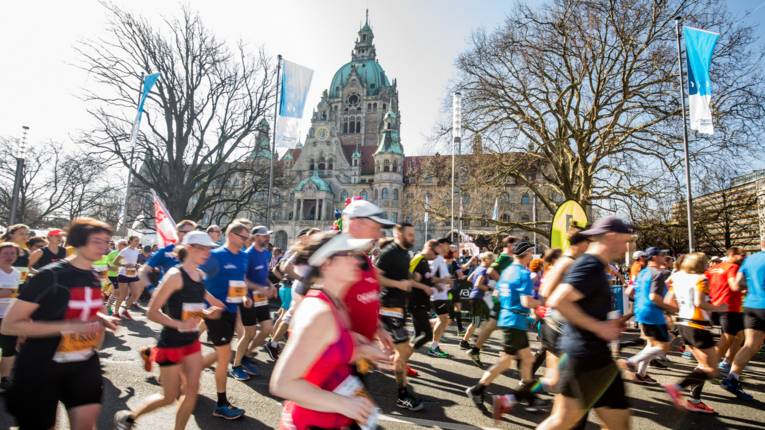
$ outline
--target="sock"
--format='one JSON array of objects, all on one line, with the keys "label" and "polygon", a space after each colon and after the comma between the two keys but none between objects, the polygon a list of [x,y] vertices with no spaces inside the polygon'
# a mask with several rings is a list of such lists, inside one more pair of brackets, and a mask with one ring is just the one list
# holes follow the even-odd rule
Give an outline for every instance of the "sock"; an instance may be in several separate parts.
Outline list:
[{"label": "sock", "polygon": [[637,373],[642,377],[646,376],[647,372],[649,366],[647,361],[643,361],[638,364]]},{"label": "sock", "polygon": [[648,346],[642,350],[632,357],[629,361],[633,363],[639,363],[644,361],[649,362],[654,358],[659,356],[664,353],[662,347],[654,347]]},{"label": "sock", "polygon": [[278,347],[278,343],[273,341],[272,339],[270,342],[269,340],[269,344],[272,348],[276,348]]},{"label": "sock", "polygon": [[217,406],[224,406],[229,405],[229,403],[226,397],[226,393],[224,392],[222,393],[217,393]]},{"label": "sock", "polygon": [[700,399],[703,387],[705,383],[703,380],[702,382],[692,388],[690,392],[691,396],[691,400],[695,403],[697,403],[701,401]]},{"label": "sock", "polygon": [[478,354],[480,353],[480,349],[476,346],[473,346],[470,351],[470,354],[474,354],[472,355]]},{"label": "sock", "polygon": [[729,374],[729,378],[731,378],[737,381],[741,378],[740,377],[738,373],[731,371]]},{"label": "sock", "polygon": [[405,385],[401,385],[399,386],[398,387],[398,393],[399,397],[407,393],[407,386]]},{"label": "sock", "polygon": [[477,394],[481,394],[485,391],[486,387],[486,386],[482,384],[480,382],[473,386],[473,392]]},{"label": "sock", "polygon": [[686,388],[690,386],[694,386],[703,383],[708,377],[707,373],[700,369],[696,368],[685,377],[678,385],[683,388]]},{"label": "sock", "polygon": [[439,347],[439,343],[435,341],[433,341],[431,345],[431,349],[435,349],[434,350]]}]

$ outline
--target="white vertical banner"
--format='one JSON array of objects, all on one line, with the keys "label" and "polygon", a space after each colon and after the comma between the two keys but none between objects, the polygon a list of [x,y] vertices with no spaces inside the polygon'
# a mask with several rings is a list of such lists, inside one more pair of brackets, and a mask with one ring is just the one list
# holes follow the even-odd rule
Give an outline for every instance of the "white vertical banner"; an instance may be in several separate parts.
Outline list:
[{"label": "white vertical banner", "polygon": [[279,106],[276,127],[276,147],[281,148],[292,148],[296,146],[299,135],[300,122],[303,116],[304,109],[313,74],[313,70],[283,59],[282,66],[279,100]]},{"label": "white vertical banner", "polygon": [[425,196],[425,203],[424,222],[426,225],[429,221],[429,212],[428,214],[429,208],[429,197],[427,193]]},{"label": "white vertical banner", "polygon": [[499,217],[499,211],[498,198],[495,198],[494,208],[493,209],[492,216],[492,220],[494,221],[498,221]]},{"label": "white vertical banner", "polygon": [[711,82],[709,74],[713,52],[720,34],[691,27],[683,27],[683,35],[685,40],[688,75],[688,92],[690,128],[702,134],[713,134],[713,119],[710,107],[711,95]]}]

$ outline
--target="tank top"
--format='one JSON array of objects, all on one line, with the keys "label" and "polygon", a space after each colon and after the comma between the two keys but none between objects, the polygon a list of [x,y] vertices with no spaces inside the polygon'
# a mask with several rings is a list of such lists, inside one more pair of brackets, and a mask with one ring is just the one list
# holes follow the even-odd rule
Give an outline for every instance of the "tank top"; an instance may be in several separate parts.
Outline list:
[{"label": "tank top", "polygon": [[[311,300],[319,300],[328,304],[332,311],[339,334],[337,340],[330,344],[304,375],[304,379],[310,383],[324,390],[331,391],[337,387],[351,375],[351,368],[349,363],[353,355],[354,345],[350,332],[334,302],[321,290],[309,290],[300,306],[308,306]],[[332,429],[348,427],[353,424],[353,420],[338,413],[320,412],[304,408],[291,401],[285,401],[279,428],[283,430],[306,430],[314,427]]]},{"label": "tank top", "polygon": [[[171,318],[177,320],[184,320],[194,316],[202,317],[201,313],[205,308],[205,286],[203,281],[196,281],[191,278],[182,267],[178,266],[182,279],[182,288],[174,292],[168,299],[163,308],[163,312]],[[197,339],[199,335],[198,331],[181,332],[174,328],[168,327],[163,327],[160,333],[159,340],[157,344],[158,347],[179,347],[188,345],[192,343]]]},{"label": "tank top", "polygon": [[26,248],[21,248],[20,252],[18,257],[12,265],[14,267],[20,267],[27,268],[29,264],[29,252]]},{"label": "tank top", "polygon": [[692,274],[684,272],[677,272],[672,275],[668,281],[673,289],[678,306],[678,324],[700,329],[710,329],[709,315],[706,311],[695,305],[695,295],[697,291],[704,293],[707,302],[709,290],[705,275],[701,274]]},{"label": "tank top", "polygon": [[59,247],[58,251],[54,254],[47,246],[42,248],[42,255],[34,265],[33,268],[37,269],[41,268],[49,264],[60,260],[66,258],[66,249],[63,247]]}]

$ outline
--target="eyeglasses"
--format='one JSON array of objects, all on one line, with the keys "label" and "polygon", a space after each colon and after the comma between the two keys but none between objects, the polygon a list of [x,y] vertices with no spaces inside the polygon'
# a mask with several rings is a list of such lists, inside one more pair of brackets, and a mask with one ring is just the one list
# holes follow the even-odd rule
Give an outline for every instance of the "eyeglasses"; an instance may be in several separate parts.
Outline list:
[{"label": "eyeglasses", "polygon": [[187,234],[195,230],[178,230],[178,233]]},{"label": "eyeglasses", "polygon": [[111,243],[109,241],[100,239],[91,239],[87,241],[89,242],[88,243],[92,245],[103,246],[107,246]]}]

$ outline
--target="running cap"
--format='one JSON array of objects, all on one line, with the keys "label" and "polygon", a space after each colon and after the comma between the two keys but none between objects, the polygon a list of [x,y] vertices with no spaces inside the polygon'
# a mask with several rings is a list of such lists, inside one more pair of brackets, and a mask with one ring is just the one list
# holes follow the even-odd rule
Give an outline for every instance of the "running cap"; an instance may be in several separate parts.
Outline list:
[{"label": "running cap", "polygon": [[646,249],[644,253],[644,256],[649,259],[660,255],[667,255],[669,254],[669,250],[665,249],[661,249],[657,247],[651,247],[647,249]]},{"label": "running cap", "polygon": [[594,236],[610,233],[633,234],[635,229],[628,223],[615,216],[608,216],[603,218],[602,218],[595,222],[590,229],[582,231],[581,234],[588,236]]},{"label": "running cap", "polygon": [[517,256],[523,255],[525,253],[529,251],[534,249],[533,245],[526,241],[519,241],[513,244],[513,254]]},{"label": "running cap", "polygon": [[356,218],[368,218],[379,224],[384,228],[391,228],[397,224],[383,217],[384,213],[377,205],[365,200],[355,200],[345,207],[342,214],[351,219]]},{"label": "running cap", "polygon": [[63,234],[63,230],[61,229],[52,229],[48,231],[47,236],[49,237],[56,236],[60,236]]},{"label": "running cap", "polygon": [[219,246],[214,242],[213,242],[208,233],[201,231],[193,231],[186,234],[182,242],[183,245],[195,245],[214,248]]},{"label": "running cap", "polygon": [[259,226],[253,227],[251,231],[251,235],[260,236],[264,236],[271,235],[273,232],[267,229],[267,227],[261,225]]},{"label": "running cap", "polygon": [[632,254],[632,259],[635,260],[646,257],[645,252],[644,252],[640,250],[636,251]]},{"label": "running cap", "polygon": [[452,245],[451,244],[453,243],[451,239],[448,237],[442,237],[444,238],[440,238],[436,241],[440,244],[444,244],[444,243]]},{"label": "running cap", "polygon": [[326,261],[334,255],[342,252],[351,251],[360,251],[369,247],[373,241],[370,239],[354,239],[349,234],[341,233],[333,237],[318,249],[309,257],[308,262],[309,266],[317,267],[321,266]]}]

